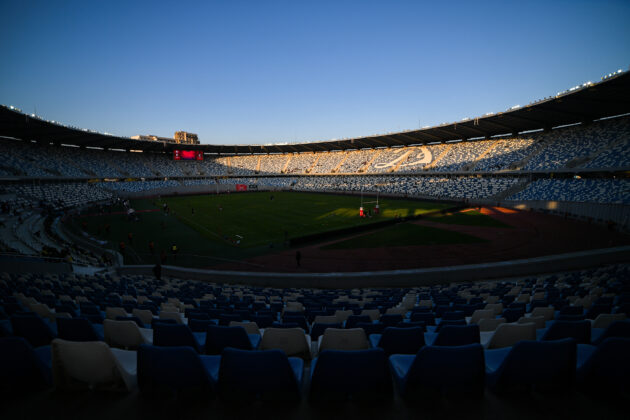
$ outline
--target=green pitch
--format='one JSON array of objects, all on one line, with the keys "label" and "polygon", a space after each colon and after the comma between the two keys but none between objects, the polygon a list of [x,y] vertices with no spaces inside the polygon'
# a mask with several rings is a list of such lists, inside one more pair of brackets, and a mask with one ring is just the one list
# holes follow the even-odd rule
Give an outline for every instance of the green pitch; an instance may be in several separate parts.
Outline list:
[{"label": "green pitch", "polygon": [[[209,267],[229,261],[240,260],[284,249],[289,239],[306,235],[375,222],[392,218],[419,215],[450,207],[446,204],[407,200],[379,199],[380,215],[369,218],[359,218],[358,213],[360,198],[356,196],[282,192],[251,192],[252,193],[173,197],[158,199],[132,200],[131,205],[138,213],[139,221],[130,221],[125,214],[95,214],[94,210],[72,222],[74,229],[85,229],[89,234],[108,241],[108,246],[118,250],[120,241],[125,242],[125,262],[132,264],[154,264],[163,250],[168,254],[168,264],[196,267]],[[179,251],[175,262],[170,251],[172,245],[176,245]],[[156,245],[152,254],[148,245],[151,241]],[[162,210],[164,203],[170,208],[169,214]],[[122,212],[123,208],[113,208],[111,212]],[[365,205],[366,210],[372,208],[373,204]],[[375,198],[364,198],[371,202]],[[127,237],[132,233],[132,241]]]}]

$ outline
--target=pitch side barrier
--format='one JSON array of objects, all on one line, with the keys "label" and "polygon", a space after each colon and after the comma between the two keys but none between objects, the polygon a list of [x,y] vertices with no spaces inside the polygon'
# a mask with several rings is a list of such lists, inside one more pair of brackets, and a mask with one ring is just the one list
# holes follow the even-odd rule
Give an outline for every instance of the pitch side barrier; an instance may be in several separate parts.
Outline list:
[{"label": "pitch side barrier", "polygon": [[486,200],[474,200],[474,205],[506,207],[518,210],[528,210],[551,214],[578,219],[590,223],[594,223],[606,225],[610,228],[623,231],[630,231],[630,205],[615,203],[598,203],[528,200],[519,201],[515,200],[504,200],[500,201]]},{"label": "pitch side barrier", "polygon": [[[210,282],[278,288],[305,288],[328,289],[374,287],[413,287],[516,277],[536,275],[592,268],[606,264],[630,262],[630,246],[617,247],[501,262],[419,269],[340,273],[279,273],[227,271],[195,269],[171,266],[162,266],[162,276],[166,276]],[[153,266],[149,265],[117,267],[117,273],[121,275],[153,275]]]}]

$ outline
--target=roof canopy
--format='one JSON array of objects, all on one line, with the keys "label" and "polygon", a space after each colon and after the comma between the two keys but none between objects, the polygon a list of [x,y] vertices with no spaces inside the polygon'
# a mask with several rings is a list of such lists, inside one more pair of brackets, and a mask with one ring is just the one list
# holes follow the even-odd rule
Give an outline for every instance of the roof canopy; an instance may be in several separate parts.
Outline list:
[{"label": "roof canopy", "polygon": [[473,119],[416,130],[349,139],[303,143],[268,145],[181,145],[157,141],[136,140],[68,127],[34,117],[0,105],[0,136],[22,139],[99,148],[167,152],[180,148],[202,150],[207,153],[226,154],[313,152],[411,145],[462,139],[487,138],[495,136],[590,121],[605,117],[630,113],[630,72],[623,72],[595,84],[588,84],[526,106]]}]

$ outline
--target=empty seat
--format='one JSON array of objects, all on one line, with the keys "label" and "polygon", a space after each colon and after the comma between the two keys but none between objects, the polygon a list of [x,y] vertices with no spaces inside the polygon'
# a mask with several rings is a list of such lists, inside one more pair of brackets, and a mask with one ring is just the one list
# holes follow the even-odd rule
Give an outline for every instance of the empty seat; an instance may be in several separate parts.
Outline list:
[{"label": "empty seat", "polygon": [[439,346],[458,346],[476,343],[480,343],[480,335],[479,326],[472,324],[474,325],[456,326],[450,325],[442,328],[437,335],[432,345]]},{"label": "empty seat", "polygon": [[31,391],[37,391],[47,388],[52,384],[51,369],[49,364],[50,356],[50,347],[41,347],[36,350],[29,344],[27,340],[21,337],[4,337],[0,339],[0,391],[3,395],[22,394]]},{"label": "empty seat", "polygon": [[510,348],[485,351],[486,367],[486,383],[489,389],[497,393],[534,388],[541,390],[568,390],[575,380],[576,358],[576,350],[577,346],[575,340],[569,338],[555,341],[520,341]]},{"label": "empty seat", "polygon": [[470,324],[479,324],[479,321],[483,319],[493,319],[495,318],[495,314],[494,310],[490,309],[484,310],[486,309],[477,309],[472,313],[470,321]]},{"label": "empty seat", "polygon": [[153,340],[153,331],[146,329],[140,329],[134,321],[118,321],[107,319],[103,322],[105,342],[114,347],[131,350],[137,349],[142,344],[152,344]]},{"label": "empty seat", "polygon": [[48,346],[55,337],[55,334],[45,321],[37,315],[13,315],[10,319],[11,324],[14,335],[24,337],[33,347]]},{"label": "empty seat", "polygon": [[221,354],[225,347],[229,347],[246,350],[255,350],[258,346],[260,342],[260,335],[248,335],[245,329],[240,326],[233,326],[235,327],[208,325],[206,332],[206,339],[205,346],[206,354],[213,355]]},{"label": "empty seat", "polygon": [[626,319],[626,313],[619,313],[617,314],[599,314],[592,322],[592,328],[600,328],[604,329],[608,327],[612,322]]},{"label": "empty seat", "polygon": [[153,314],[150,310],[146,309],[142,309],[134,308],[131,315],[135,316],[140,319],[143,324],[147,325],[151,325],[154,317]]},{"label": "empty seat", "polygon": [[505,318],[494,318],[490,319],[488,318],[484,318],[479,320],[478,325],[481,333],[482,332],[486,332],[495,331],[498,327],[500,325],[505,323],[506,322]]},{"label": "empty seat", "polygon": [[199,355],[195,350],[188,346],[161,347],[142,345],[138,350],[137,356],[138,384],[141,392],[151,395],[176,394],[183,392],[198,392],[207,393],[212,391],[218,377],[220,362],[220,356],[209,356]]},{"label": "empty seat", "polygon": [[322,351],[327,349],[338,350],[360,350],[369,348],[368,340],[364,330],[361,328],[346,329],[328,328],[320,338],[319,351]]},{"label": "empty seat", "polygon": [[[315,322],[312,326],[310,336],[312,340],[316,340],[329,328],[333,328],[340,329],[342,328],[342,324],[338,322],[330,323],[319,323]],[[379,325],[377,324],[368,324],[371,325]],[[335,316],[331,318],[336,319]],[[366,334],[367,336],[367,331]]]},{"label": "empty seat", "polygon": [[188,326],[177,324],[159,324],[159,323],[154,326],[153,333],[153,345],[158,346],[189,346],[195,349],[199,353],[204,353],[201,345]]},{"label": "empty seat", "polygon": [[256,323],[257,322],[246,322],[232,321],[229,325],[230,327],[239,326],[243,328],[244,328],[248,335],[249,334],[253,334],[261,336],[261,332],[260,329]]},{"label": "empty seat", "polygon": [[228,348],[223,351],[221,358],[218,382],[218,387],[221,398],[243,402],[255,399],[268,400],[300,400],[300,395],[304,364],[302,359],[294,357],[289,358],[282,350],[248,351]]},{"label": "empty seat", "polygon": [[628,356],[630,353],[630,338],[623,338],[611,337],[606,339],[598,346],[581,346],[582,351],[586,347],[586,352],[581,351],[581,353],[587,353],[582,357],[578,357],[577,376],[578,383],[583,387],[591,391],[597,393],[602,392],[609,393],[617,391],[627,391],[630,387],[628,380],[630,376],[630,360]]},{"label": "empty seat", "polygon": [[52,367],[54,386],[59,389],[68,389],[85,388],[92,389],[133,390],[137,385],[136,366],[137,359],[136,352],[117,349],[111,349],[105,342],[77,342],[55,339],[52,343]]},{"label": "empty seat", "polygon": [[545,341],[552,340],[556,340],[564,338],[574,338],[578,344],[591,344],[591,322],[586,320],[580,321],[561,321],[555,320],[543,334],[541,340]]},{"label": "empty seat", "polygon": [[311,384],[309,396],[311,400],[345,400],[349,399],[358,400],[366,399],[370,400],[377,399],[391,398],[392,394],[391,377],[387,364],[387,358],[383,349],[375,349],[351,351],[333,350],[325,350],[311,363]]},{"label": "empty seat", "polygon": [[485,375],[484,350],[480,344],[471,344],[462,346],[430,346],[424,347],[415,355],[406,355],[396,354],[389,357],[390,365],[395,382],[401,395],[406,399],[425,398],[438,398],[444,394],[465,394],[479,397],[483,396]]},{"label": "empty seat", "polygon": [[630,338],[630,320],[613,321],[603,332],[596,337],[592,337],[592,344],[597,345],[604,341],[606,338],[613,337],[626,338]]},{"label": "empty seat", "polygon": [[270,328],[266,329],[259,346],[260,350],[277,349],[283,350],[288,356],[295,356],[310,359],[310,337],[306,336],[304,330],[300,328]]},{"label": "empty seat", "polygon": [[105,312],[106,314],[106,319],[116,320],[118,316],[126,317],[130,316],[129,315],[124,308],[120,307],[107,307]]},{"label": "empty seat", "polygon": [[555,309],[552,307],[537,307],[532,310],[531,315],[532,316],[543,316],[545,321],[549,321],[554,319],[555,317]]},{"label": "empty seat", "polygon": [[103,341],[104,337],[100,336],[89,321],[84,318],[58,318],[57,321],[58,337],[64,340],[73,341]]},{"label": "empty seat", "polygon": [[387,327],[382,334],[373,334],[369,336],[369,340],[372,347],[382,348],[387,356],[394,354],[416,354],[425,344],[423,328],[418,327],[412,328],[403,328]]},{"label": "empty seat", "polygon": [[519,318],[517,322],[520,324],[527,323],[533,323],[536,325],[536,329],[542,329],[546,327],[545,318],[542,316],[534,316],[526,317],[528,316],[523,316]]},{"label": "empty seat", "polygon": [[516,324],[509,324],[505,323],[498,326],[496,330],[488,343],[487,348],[490,349],[495,349],[512,346],[518,342],[524,340],[536,340],[536,329],[534,323]]}]

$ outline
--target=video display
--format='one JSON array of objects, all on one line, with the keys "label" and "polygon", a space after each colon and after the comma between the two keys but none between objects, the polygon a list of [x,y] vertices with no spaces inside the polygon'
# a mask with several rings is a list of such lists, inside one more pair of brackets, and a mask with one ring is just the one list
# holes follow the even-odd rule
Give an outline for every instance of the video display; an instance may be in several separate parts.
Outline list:
[{"label": "video display", "polygon": [[202,151],[190,150],[174,150],[173,152],[173,156],[174,160],[196,160],[200,161],[203,160],[203,153]]}]

